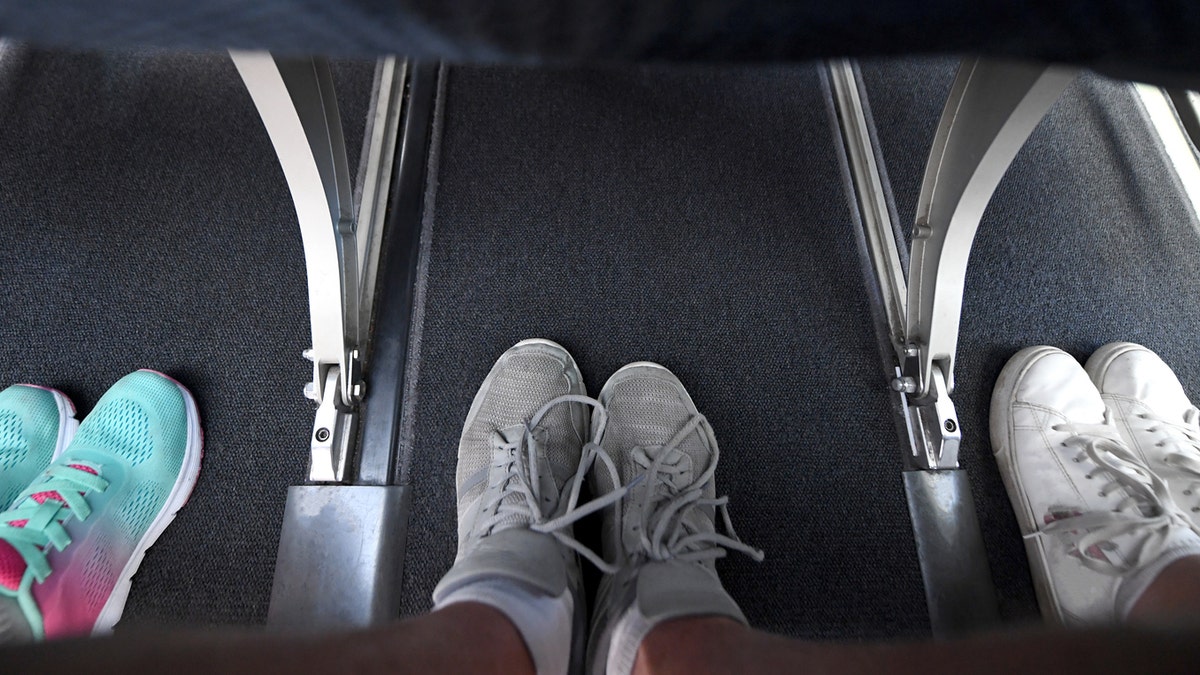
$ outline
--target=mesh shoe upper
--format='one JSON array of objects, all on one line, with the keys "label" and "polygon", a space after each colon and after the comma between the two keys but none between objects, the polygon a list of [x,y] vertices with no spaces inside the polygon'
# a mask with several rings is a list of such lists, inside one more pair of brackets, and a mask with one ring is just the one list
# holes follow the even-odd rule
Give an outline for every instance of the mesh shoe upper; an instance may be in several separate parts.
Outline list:
[{"label": "mesh shoe upper", "polygon": [[[730,531],[724,509],[726,499],[716,499],[714,473],[720,452],[711,425],[698,411],[680,382],[666,369],[653,364],[635,364],[616,373],[606,385],[599,398],[609,416],[601,443],[616,465],[621,481],[630,490],[617,511],[611,511],[605,519],[604,538],[605,558],[625,560],[663,560],[679,558],[697,561],[712,570],[713,560],[726,554],[724,548],[734,548],[760,559],[762,553],[743,544],[736,537],[717,534],[715,519],[719,509]],[[595,472],[592,477],[596,495],[604,495],[616,487],[604,472]]]},{"label": "mesh shoe upper", "polygon": [[[469,552],[472,542],[480,536],[530,524],[532,516],[520,507],[523,495],[512,491],[494,505],[486,498],[520,478],[510,475],[515,463],[525,459],[512,456],[524,447],[526,431],[531,435],[537,447],[534,462],[524,462],[523,469],[537,473],[541,484],[532,486],[548,515],[557,509],[561,490],[578,468],[587,428],[587,420],[582,404],[568,402],[550,407],[533,428],[527,428],[533,417],[544,405],[562,396],[585,394],[582,377],[569,354],[559,346],[543,341],[527,341],[517,345],[500,357],[483,383],[473,402],[460,439],[456,480],[458,491],[459,559]],[[488,520],[487,533],[477,528]]]},{"label": "mesh shoe upper", "polygon": [[92,413],[85,419],[70,446],[21,495],[14,507],[0,515],[0,560],[8,573],[0,581],[0,594],[18,598],[37,636],[58,637],[111,627],[122,610],[128,581],[145,549],[186,498],[199,470],[200,439],[195,405],[176,382],[151,371],[139,371],[119,380],[101,399]]},{"label": "mesh shoe upper", "polygon": [[26,385],[14,385],[0,392],[0,509],[8,508],[33,479],[49,465],[60,442],[60,435],[66,431],[63,427],[70,421],[69,413],[61,409],[54,391]]}]

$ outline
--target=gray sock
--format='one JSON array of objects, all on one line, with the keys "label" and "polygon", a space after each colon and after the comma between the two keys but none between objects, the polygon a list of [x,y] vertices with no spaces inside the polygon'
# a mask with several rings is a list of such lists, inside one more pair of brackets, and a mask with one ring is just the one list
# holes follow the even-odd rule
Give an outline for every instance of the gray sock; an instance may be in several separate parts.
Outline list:
[{"label": "gray sock", "polygon": [[569,591],[564,591],[561,596],[555,597],[536,592],[512,580],[497,578],[473,582],[451,592],[436,603],[437,609],[460,602],[477,602],[491,606],[506,615],[521,635],[529,651],[538,675],[555,675],[567,673],[570,661],[572,621],[575,600]]}]

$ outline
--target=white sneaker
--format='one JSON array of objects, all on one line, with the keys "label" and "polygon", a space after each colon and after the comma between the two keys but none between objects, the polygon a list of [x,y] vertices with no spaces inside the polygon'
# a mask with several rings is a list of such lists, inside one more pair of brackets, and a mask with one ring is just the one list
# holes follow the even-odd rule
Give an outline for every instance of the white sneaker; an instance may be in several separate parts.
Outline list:
[{"label": "white sneaker", "polygon": [[1172,370],[1158,355],[1143,346],[1125,342],[1117,342],[1103,346],[1087,361],[1086,370],[1114,417],[1122,437],[1149,469],[1166,482],[1175,501],[1190,517],[1196,530],[1200,533],[1200,411],[1190,401]]},{"label": "white sneaker", "polygon": [[992,399],[990,419],[993,449],[1025,541],[1033,579],[1043,613],[1048,619],[1070,625],[1122,621],[1145,589],[1166,565],[1184,556],[1200,554],[1200,540],[1186,515],[1175,505],[1164,482],[1152,473],[1122,438],[1096,387],[1076,359],[1057,348],[1029,347],[1013,357],[1000,374]]}]

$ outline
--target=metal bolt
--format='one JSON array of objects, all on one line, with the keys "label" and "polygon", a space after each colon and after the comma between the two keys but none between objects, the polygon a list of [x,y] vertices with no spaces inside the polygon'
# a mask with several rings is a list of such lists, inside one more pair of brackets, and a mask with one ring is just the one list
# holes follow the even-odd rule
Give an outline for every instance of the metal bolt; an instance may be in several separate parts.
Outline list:
[{"label": "metal bolt", "polygon": [[325,442],[329,440],[330,436],[330,431],[326,428],[319,428],[315,433],[315,437],[318,442]]},{"label": "metal bolt", "polygon": [[890,384],[893,391],[909,394],[915,393],[917,390],[917,383],[914,377],[899,377],[892,380]]},{"label": "metal bolt", "polygon": [[950,419],[946,419],[944,423],[944,427],[947,432],[952,433],[957,430],[957,426],[954,420]]}]

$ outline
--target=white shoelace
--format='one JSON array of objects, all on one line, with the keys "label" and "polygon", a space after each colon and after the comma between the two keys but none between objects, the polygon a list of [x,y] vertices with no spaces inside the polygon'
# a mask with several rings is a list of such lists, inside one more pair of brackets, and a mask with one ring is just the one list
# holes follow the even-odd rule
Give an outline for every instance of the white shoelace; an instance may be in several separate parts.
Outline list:
[{"label": "white shoelace", "polygon": [[[1105,496],[1113,489],[1124,489],[1127,496],[1118,502],[1116,510],[1089,512],[1056,520],[1026,537],[1086,531],[1075,543],[1081,560],[1087,567],[1103,573],[1120,574],[1155,560],[1169,547],[1172,531],[1180,527],[1191,528],[1191,521],[1174,505],[1165,482],[1145,467],[1120,438],[1112,421],[1110,412],[1106,410],[1104,423],[1092,424],[1067,423],[1053,426],[1054,431],[1068,431],[1072,434],[1062,445],[1077,445],[1081,452],[1072,459],[1076,462],[1090,461],[1098,467],[1087,474],[1088,479],[1104,473],[1111,479],[1100,489],[1100,495]],[[1087,553],[1089,549],[1113,543],[1116,538],[1140,532],[1144,535],[1135,540],[1132,550],[1124,551],[1125,564],[1093,557]]]},{"label": "white shoelace", "polygon": [[[477,530],[489,534],[498,525],[511,521],[513,517],[528,521],[531,530],[553,536],[557,541],[577,552],[606,573],[614,573],[618,566],[608,562],[564,531],[580,519],[619,501],[633,484],[618,488],[581,506],[578,502],[586,474],[599,459],[615,486],[621,484],[614,463],[597,441],[602,435],[607,419],[603,406],[595,399],[580,395],[564,395],[547,402],[531,418],[519,438],[509,443],[502,442],[499,449],[508,451],[502,455],[498,454],[491,466],[505,471],[500,490],[481,510],[488,511],[494,508],[496,512],[489,518],[476,525]],[[597,423],[592,431],[592,439],[584,444],[579,465],[574,475],[564,484],[562,493],[553,502],[560,514],[555,517],[543,511],[544,496],[539,494],[541,482],[538,454],[538,440],[532,432],[554,406],[575,403],[593,407],[599,412]],[[560,502],[562,494],[568,496],[565,509]]]},{"label": "white shoelace", "polygon": [[[764,557],[763,552],[744,543],[737,537],[728,512],[728,497],[703,498],[703,488],[713,477],[719,455],[716,447],[706,470],[687,485],[678,485],[675,480],[688,471],[679,465],[685,456],[678,446],[690,434],[697,431],[705,417],[697,414],[651,457],[646,448],[634,447],[631,458],[646,471],[639,476],[648,478],[648,495],[637,515],[641,552],[650,559],[662,561],[675,559],[689,561],[713,560],[727,555],[727,549],[739,551],[760,562]],[[711,506],[720,514],[723,526],[728,535],[698,530],[688,516],[694,509]]]},{"label": "white shoelace", "polygon": [[[1161,440],[1156,443],[1156,447],[1165,447],[1169,442],[1173,448],[1165,454],[1164,461],[1168,465],[1181,470],[1193,479],[1182,492],[1190,496],[1200,488],[1200,409],[1192,407],[1185,412],[1183,423],[1171,422],[1149,413],[1142,413],[1137,416],[1154,424],[1145,430],[1151,433],[1168,432],[1168,440]],[[1200,510],[1200,506],[1193,507],[1194,511]]]}]

